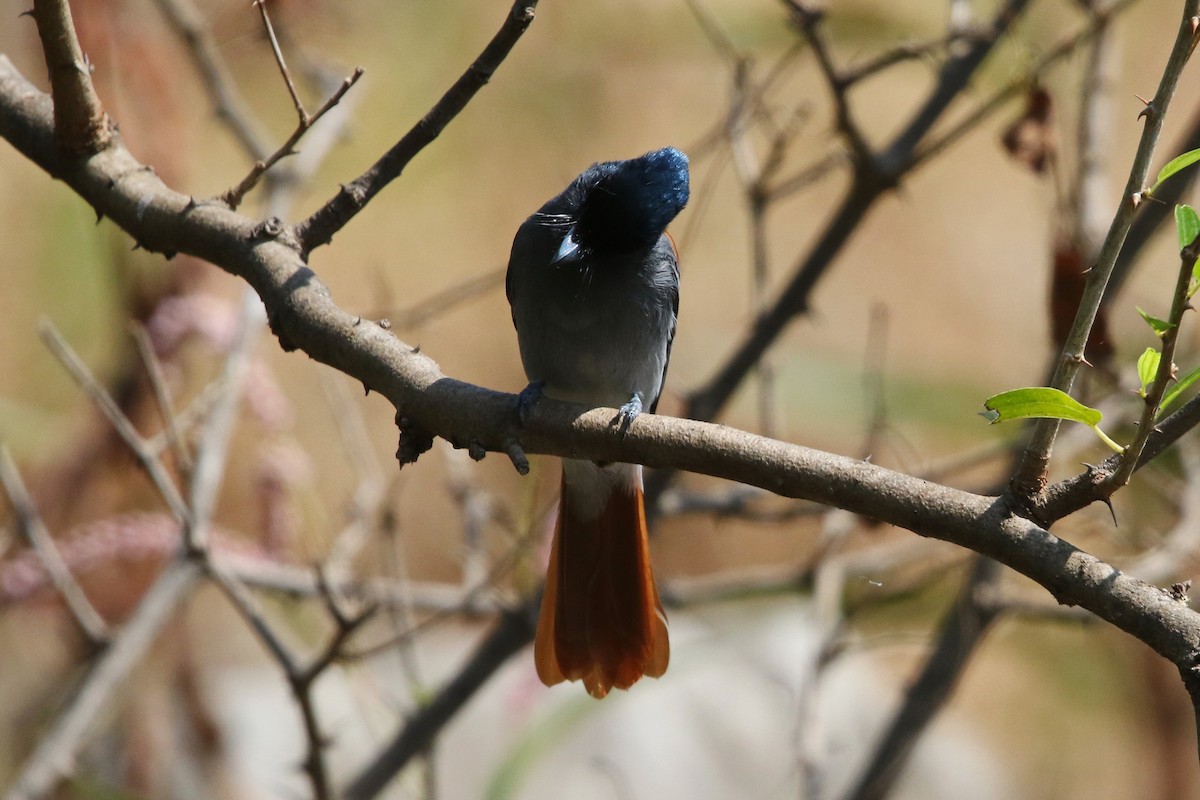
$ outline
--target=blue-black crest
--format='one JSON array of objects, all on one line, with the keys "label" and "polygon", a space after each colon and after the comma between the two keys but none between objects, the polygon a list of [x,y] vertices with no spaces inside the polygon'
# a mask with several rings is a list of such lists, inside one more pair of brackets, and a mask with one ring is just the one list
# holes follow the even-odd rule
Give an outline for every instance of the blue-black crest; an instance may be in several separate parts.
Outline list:
[{"label": "blue-black crest", "polygon": [[564,193],[564,199],[574,206],[575,223],[567,233],[556,260],[572,260],[587,252],[612,253],[630,252],[653,245],[671,222],[685,206],[689,198],[688,158],[676,148],[663,148],[629,160],[598,163],[585,170]]}]

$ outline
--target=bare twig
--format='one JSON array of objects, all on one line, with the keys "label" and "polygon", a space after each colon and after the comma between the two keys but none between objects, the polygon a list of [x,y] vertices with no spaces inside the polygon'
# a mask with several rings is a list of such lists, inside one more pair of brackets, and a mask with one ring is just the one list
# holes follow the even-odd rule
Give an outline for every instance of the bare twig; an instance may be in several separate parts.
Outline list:
[{"label": "bare twig", "polygon": [[276,63],[285,82],[299,119],[300,126],[304,126],[310,119],[299,96],[284,57],[266,6],[266,0],[254,0],[253,4],[259,11]]},{"label": "bare twig", "polygon": [[533,641],[534,625],[540,598],[535,596],[516,608],[504,613],[496,627],[483,640],[457,674],[409,719],[393,739],[350,784],[344,792],[344,800],[367,800],[378,795],[391,780],[411,759],[425,750],[444,726],[505,661]]},{"label": "bare twig", "polygon": [[295,227],[295,234],[305,255],[318,246],[328,243],[374,196],[399,175],[409,162],[435,138],[462,111],[475,95],[489,80],[533,20],[537,0],[516,0],[499,30],[480,55],[425,116],[364,174],[342,187],[340,192],[306,220]]},{"label": "bare twig", "polygon": [[321,651],[306,667],[295,657],[264,616],[253,599],[237,579],[223,569],[210,563],[208,569],[211,576],[246,622],[254,631],[283,671],[302,714],[308,746],[304,767],[309,776],[316,800],[329,800],[335,796],[331,785],[329,771],[324,755],[327,739],[321,728],[312,691],[312,687],[318,677],[339,657],[344,643],[373,614],[374,606],[354,615],[345,615],[319,578],[318,583],[322,588],[322,595],[335,623],[335,632]]},{"label": "bare twig", "polygon": [[348,520],[334,539],[324,560],[323,573],[338,581],[349,577],[353,560],[361,550],[372,529],[372,522],[377,518],[384,495],[385,479],[374,457],[369,435],[359,406],[352,401],[344,384],[333,376],[321,375],[321,382],[346,455],[357,477],[357,485],[348,510]]},{"label": "bare twig", "polygon": [[825,12],[816,10],[797,0],[784,0],[784,4],[790,9],[794,23],[809,44],[814,54],[833,101],[838,130],[850,148],[858,170],[873,170],[875,157],[860,127],[855,120],[847,95],[849,85],[835,66],[824,37],[820,33],[819,27]]},{"label": "bare twig", "polygon": [[923,42],[900,44],[868,60],[843,68],[840,72],[840,84],[848,88],[896,65],[907,61],[923,59],[950,49],[955,45],[969,42],[971,34],[964,30],[952,30],[943,36]]},{"label": "bare twig", "polygon": [[[360,68],[356,68],[311,116],[307,115],[301,106],[301,120],[286,141],[275,151],[266,157],[256,162],[250,171],[238,184],[222,193],[219,199],[233,208],[237,208],[245,197],[258,183],[261,178],[278,162],[285,157],[295,154],[295,146],[313,125],[338,104],[365,72]],[[262,3],[257,2],[259,8],[266,8]]]},{"label": "bare twig", "polygon": [[38,327],[43,340],[75,380],[93,400],[145,469],[172,513],[181,521],[189,520],[190,513],[179,491],[157,454],[140,435],[112,398],[49,320],[42,320]]},{"label": "bare twig", "polygon": [[191,0],[155,0],[171,26],[183,41],[220,120],[227,125],[247,153],[256,161],[265,159],[269,153],[265,135],[261,131],[249,103],[239,91],[227,65],[219,50],[210,30],[198,9]]},{"label": "bare twig", "polygon": [[[760,314],[747,337],[706,385],[689,394],[685,416],[697,419],[712,419],[721,411],[735,390],[790,321],[808,310],[808,298],[812,290],[878,199],[897,186],[905,172],[907,163],[930,129],[966,84],[1001,35],[1024,9],[1029,0],[1008,0],[998,12],[988,34],[977,39],[965,53],[948,61],[941,71],[937,85],[912,120],[883,152],[869,164],[855,163],[856,170],[850,186],[815,245],[799,262],[789,283],[768,310]],[[659,485],[669,477],[661,474],[654,477]]]},{"label": "bare twig", "polygon": [[[494,604],[485,606],[478,596],[469,601],[465,598],[462,584],[418,581],[408,581],[403,584],[391,579],[336,579],[331,576],[329,584],[331,590],[341,595],[357,598],[366,603],[382,606],[409,604],[414,611],[450,614],[462,614],[467,608],[478,607],[482,613],[496,611]],[[224,556],[218,553],[213,555],[227,572],[248,586],[293,597],[311,598],[320,596],[321,590],[313,570],[286,564]],[[482,587],[472,587],[470,591],[483,592]]]},{"label": "bare twig", "polygon": [[66,705],[58,713],[48,729],[40,738],[33,753],[24,764],[16,780],[4,796],[4,800],[38,800],[49,795],[60,780],[73,773],[76,756],[96,720],[116,695],[116,687],[123,682],[179,606],[189,597],[201,576],[200,566],[192,561],[182,560],[173,563],[163,572],[139,602],[131,617],[86,674]]},{"label": "bare twig", "polygon": [[209,524],[224,470],[225,458],[253,344],[265,321],[260,300],[254,292],[247,288],[242,295],[237,333],[219,380],[222,386],[221,396],[212,410],[197,447],[197,456],[189,485],[190,503],[189,523],[184,530],[185,548],[190,552],[198,552],[207,549]]},{"label": "bare twig", "polygon": [[4,487],[14,511],[18,526],[37,555],[57,591],[61,594],[78,626],[93,647],[103,646],[109,639],[109,632],[106,623],[91,603],[66,564],[39,514],[33,501],[28,492],[6,445],[0,444],[0,482]]},{"label": "bare twig", "polygon": [[879,800],[886,797],[919,738],[919,734],[947,702],[977,644],[987,633],[999,612],[987,604],[976,602],[973,595],[991,582],[979,573],[997,573],[1002,567],[990,559],[978,558],[948,618],[941,626],[939,636],[929,657],[919,675],[909,687],[900,709],[874,750],[872,758],[859,777],[854,788],[846,795],[847,800]]},{"label": "bare twig", "polygon": [[429,321],[451,311],[460,305],[503,286],[507,268],[501,267],[475,276],[468,277],[461,282],[440,290],[431,296],[410,306],[372,314],[371,318],[387,318],[397,329],[410,329],[419,327]]},{"label": "bare twig", "polygon": [[147,373],[158,409],[163,421],[163,435],[174,456],[178,468],[182,475],[187,475],[192,466],[192,461],[182,434],[179,419],[173,408],[169,390],[158,358],[143,325],[133,324],[131,330]]},{"label": "bare twig", "polygon": [[1034,63],[1021,74],[996,89],[976,106],[943,131],[932,137],[911,155],[911,162],[914,167],[936,156],[978,128],[981,123],[1013,99],[1023,93],[1051,68],[1078,51],[1081,46],[1093,40],[1123,12],[1127,10],[1140,0],[1115,0],[1112,5],[1091,15],[1087,24],[1038,57]]}]

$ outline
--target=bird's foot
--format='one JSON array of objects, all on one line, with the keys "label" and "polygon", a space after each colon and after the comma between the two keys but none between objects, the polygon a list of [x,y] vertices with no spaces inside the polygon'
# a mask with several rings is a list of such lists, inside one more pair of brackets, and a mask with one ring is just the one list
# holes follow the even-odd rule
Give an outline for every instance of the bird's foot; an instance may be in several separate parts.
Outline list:
[{"label": "bird's foot", "polygon": [[643,406],[641,398],[638,393],[634,393],[629,400],[619,410],[617,416],[613,419],[612,424],[618,427],[622,433],[626,432],[632,423],[643,411]]},{"label": "bird's foot", "polygon": [[534,381],[529,384],[519,393],[516,405],[517,416],[522,426],[526,424],[531,413],[534,407],[543,395],[544,382],[540,381]]}]

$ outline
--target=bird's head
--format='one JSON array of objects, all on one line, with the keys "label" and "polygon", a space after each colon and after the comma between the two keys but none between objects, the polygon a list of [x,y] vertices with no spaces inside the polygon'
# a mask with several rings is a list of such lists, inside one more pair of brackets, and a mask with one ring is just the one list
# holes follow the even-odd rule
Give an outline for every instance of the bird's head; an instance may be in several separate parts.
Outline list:
[{"label": "bird's head", "polygon": [[688,158],[679,150],[669,147],[653,151],[634,159],[595,164],[578,177],[572,187],[578,191],[574,224],[568,228],[554,259],[555,263],[574,261],[590,253],[626,253],[652,246],[687,203],[689,196]]}]

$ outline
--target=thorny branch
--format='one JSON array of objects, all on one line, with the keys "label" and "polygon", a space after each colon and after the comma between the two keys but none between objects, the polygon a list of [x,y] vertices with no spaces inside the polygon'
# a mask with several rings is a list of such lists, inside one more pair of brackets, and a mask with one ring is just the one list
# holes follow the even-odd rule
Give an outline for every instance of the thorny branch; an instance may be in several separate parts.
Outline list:
[{"label": "thorny branch", "polygon": [[[1155,96],[1144,111],[1145,124],[1124,190],[1096,263],[1089,271],[1078,311],[1064,347],[1051,385],[1069,393],[1080,369],[1086,362],[1084,350],[1114,267],[1137,208],[1142,202],[1151,165],[1167,112],[1181,74],[1196,45],[1200,32],[1196,24],[1200,1],[1188,0],[1184,5],[1180,26]],[[1045,485],[1047,468],[1059,426],[1057,420],[1043,419],[1036,424],[1033,437],[1013,477],[1012,486],[1017,494],[1034,501]],[[1110,487],[1114,491],[1120,484],[1113,482]]]}]

